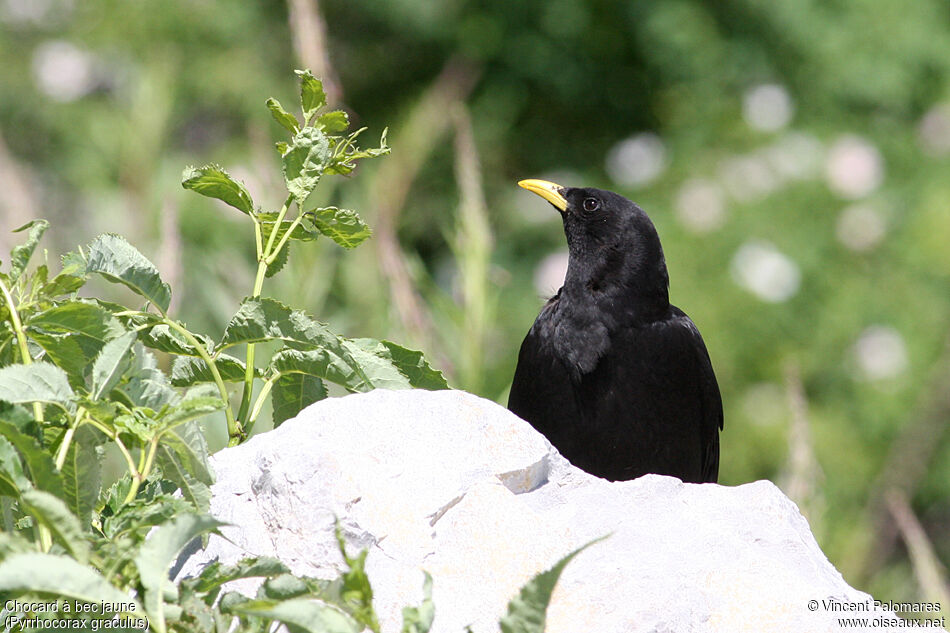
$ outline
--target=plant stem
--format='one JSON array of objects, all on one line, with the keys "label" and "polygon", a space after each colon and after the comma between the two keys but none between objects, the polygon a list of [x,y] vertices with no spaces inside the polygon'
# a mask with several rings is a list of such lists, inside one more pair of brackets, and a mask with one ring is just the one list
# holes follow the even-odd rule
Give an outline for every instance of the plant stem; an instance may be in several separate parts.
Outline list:
[{"label": "plant stem", "polygon": [[[32,364],[32,358],[29,352],[25,333],[15,304],[12,296],[6,285],[0,279],[0,290],[4,296],[6,302],[10,313],[10,320],[15,332],[18,344],[20,350],[22,363],[26,365]],[[33,402],[33,410],[35,419],[39,422],[44,421],[42,404],[38,402]]]},{"label": "plant stem", "polygon": [[83,416],[85,415],[86,411],[83,407],[79,407],[72,425],[69,426],[64,434],[62,442],[58,450],[55,461],[56,468],[61,471],[65,462],[69,447],[76,431],[81,422]]},{"label": "plant stem", "polygon": [[[281,224],[293,202],[293,196],[289,195],[283,204],[268,238],[266,246],[263,245],[260,223],[255,219],[255,235],[258,259],[258,268],[251,297],[256,299],[261,295],[263,284],[268,266],[285,243],[287,239],[282,239],[275,250],[275,240]],[[246,422],[250,407],[253,389],[255,362],[255,344],[248,342],[245,357],[246,367],[243,391],[237,418],[240,422]],[[229,442],[229,446],[236,445]]]},{"label": "plant stem", "polygon": [[235,419],[226,387],[215,362],[208,353],[204,346],[189,330],[173,320],[166,317],[163,322],[180,333],[197,351],[200,356],[209,367],[220,394],[226,405],[224,410],[226,416],[229,438],[229,446],[235,446],[245,439],[246,435],[239,422]]},{"label": "plant stem", "polygon": [[265,381],[265,382],[256,400],[253,408],[248,419],[248,427],[252,426],[256,420],[263,406],[263,404],[272,388],[274,383],[279,376],[279,374]]}]

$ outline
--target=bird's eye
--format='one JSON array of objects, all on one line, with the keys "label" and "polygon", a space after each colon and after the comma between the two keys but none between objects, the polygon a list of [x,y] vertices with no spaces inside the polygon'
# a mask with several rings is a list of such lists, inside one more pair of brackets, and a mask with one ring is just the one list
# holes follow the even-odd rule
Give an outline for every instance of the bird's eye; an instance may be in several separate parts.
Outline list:
[{"label": "bird's eye", "polygon": [[586,198],[583,202],[583,207],[585,211],[590,212],[597,211],[600,207],[600,203],[597,199],[593,198]]}]

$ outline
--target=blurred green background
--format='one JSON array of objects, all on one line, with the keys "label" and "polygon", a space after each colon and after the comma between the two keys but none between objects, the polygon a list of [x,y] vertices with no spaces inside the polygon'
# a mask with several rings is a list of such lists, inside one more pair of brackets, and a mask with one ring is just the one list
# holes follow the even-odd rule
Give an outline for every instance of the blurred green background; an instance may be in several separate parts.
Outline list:
[{"label": "blurred green background", "polygon": [[294,68],[310,67],[370,140],[389,125],[393,155],[362,165],[353,178],[325,179],[315,196],[359,211],[375,229],[374,239],[350,254],[325,241],[295,246],[287,267],[264,292],[306,309],[346,335],[384,337],[424,350],[455,386],[504,403],[520,343],[543,302],[558,286],[566,252],[558,214],[515,184],[520,178],[543,177],[563,184],[614,189],[641,203],[657,224],[670,266],[671,297],[704,332],[726,406],[720,481],[730,486],[768,477],[800,504],[824,550],[850,583],[885,600],[939,600],[949,609],[944,561],[950,560],[950,206],[950,9],[945,0],[820,2],[805,0],[539,1],[314,0],[260,1],[0,0],[0,253],[20,239],[9,231],[36,216],[53,221],[45,243],[51,258],[107,230],[124,234],[158,265],[175,296],[172,312],[198,331],[218,334],[254,281],[254,235],[239,213],[180,189],[182,167],[215,160],[245,182],[260,205],[278,208],[283,199],[276,142],[283,135],[263,105],[269,95],[294,103]]}]

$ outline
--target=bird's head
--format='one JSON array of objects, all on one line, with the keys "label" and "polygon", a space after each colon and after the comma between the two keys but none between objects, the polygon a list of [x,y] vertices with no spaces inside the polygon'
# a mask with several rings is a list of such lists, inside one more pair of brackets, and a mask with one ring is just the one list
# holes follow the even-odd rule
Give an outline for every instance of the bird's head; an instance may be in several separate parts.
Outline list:
[{"label": "bird's head", "polygon": [[661,309],[668,307],[668,275],[663,252],[658,235],[652,222],[639,206],[617,193],[593,188],[579,188],[565,187],[547,181],[531,179],[518,182],[520,186],[544,198],[561,213],[569,250],[569,262],[565,289],[614,296],[619,294],[636,296],[641,302],[648,302]]}]

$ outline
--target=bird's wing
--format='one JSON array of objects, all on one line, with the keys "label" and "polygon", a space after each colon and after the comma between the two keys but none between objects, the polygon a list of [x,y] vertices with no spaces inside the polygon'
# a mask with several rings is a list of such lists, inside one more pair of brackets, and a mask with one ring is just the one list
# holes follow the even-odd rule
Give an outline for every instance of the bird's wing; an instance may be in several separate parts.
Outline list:
[{"label": "bird's wing", "polygon": [[706,346],[697,327],[685,314],[677,310],[681,314],[680,323],[691,340],[691,347],[695,350],[698,372],[697,376],[702,404],[702,432],[704,441],[703,472],[703,481],[715,483],[718,479],[719,461],[719,432],[723,427],[723,413],[721,395]]},{"label": "bird's wing", "polygon": [[555,357],[547,329],[543,325],[544,313],[529,332],[521,345],[517,366],[510,391],[508,405],[509,410],[530,423],[563,452],[569,451],[580,438],[578,430],[582,425],[581,412],[576,395],[576,388],[565,365]]}]

